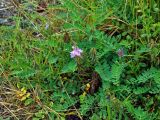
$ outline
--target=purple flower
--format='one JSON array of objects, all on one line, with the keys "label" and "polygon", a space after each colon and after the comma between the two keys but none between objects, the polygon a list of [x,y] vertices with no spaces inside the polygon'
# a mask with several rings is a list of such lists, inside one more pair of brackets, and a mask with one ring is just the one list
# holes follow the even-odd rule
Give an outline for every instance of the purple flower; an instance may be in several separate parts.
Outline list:
[{"label": "purple flower", "polygon": [[77,57],[81,57],[81,53],[84,51],[79,48],[74,46],[72,46],[73,51],[70,52],[71,58]]},{"label": "purple flower", "polygon": [[123,57],[124,56],[124,52],[123,48],[122,48],[118,50],[117,53],[119,57]]}]

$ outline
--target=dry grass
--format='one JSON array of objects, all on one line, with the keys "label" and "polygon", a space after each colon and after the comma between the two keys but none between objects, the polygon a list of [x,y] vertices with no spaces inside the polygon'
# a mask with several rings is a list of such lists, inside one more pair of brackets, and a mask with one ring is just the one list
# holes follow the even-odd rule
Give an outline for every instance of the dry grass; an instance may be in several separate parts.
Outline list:
[{"label": "dry grass", "polygon": [[2,84],[0,90],[0,116],[4,119],[9,118],[15,120],[19,120],[17,119],[23,120],[27,120],[32,119],[30,118],[34,115],[35,111],[34,107],[33,105],[27,106],[25,106],[23,101],[20,101],[18,97],[17,98],[17,93],[18,89],[14,87],[9,83],[10,84]]}]

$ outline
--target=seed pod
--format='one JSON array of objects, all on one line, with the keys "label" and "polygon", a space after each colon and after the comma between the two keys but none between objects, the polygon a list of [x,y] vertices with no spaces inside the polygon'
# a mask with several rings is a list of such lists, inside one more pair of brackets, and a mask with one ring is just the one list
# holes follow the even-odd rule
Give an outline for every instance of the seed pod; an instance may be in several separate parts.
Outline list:
[{"label": "seed pod", "polygon": [[64,42],[67,43],[70,41],[70,37],[68,32],[65,32],[64,37]]},{"label": "seed pod", "polygon": [[90,86],[89,93],[92,95],[97,92],[100,86],[100,78],[98,74],[99,73],[93,72],[92,77],[92,81],[91,79]]},{"label": "seed pod", "polygon": [[92,80],[90,86],[89,93],[92,95],[98,91],[99,85],[99,81],[97,80]]}]

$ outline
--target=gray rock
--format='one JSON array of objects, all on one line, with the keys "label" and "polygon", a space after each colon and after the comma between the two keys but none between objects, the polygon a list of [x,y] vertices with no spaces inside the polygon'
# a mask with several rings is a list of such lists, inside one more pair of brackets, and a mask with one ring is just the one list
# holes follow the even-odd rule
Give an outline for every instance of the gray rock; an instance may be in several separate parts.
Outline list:
[{"label": "gray rock", "polygon": [[9,21],[10,17],[12,17],[15,13],[15,8],[13,4],[12,0],[0,0],[0,25],[10,25],[11,21],[10,19]]}]

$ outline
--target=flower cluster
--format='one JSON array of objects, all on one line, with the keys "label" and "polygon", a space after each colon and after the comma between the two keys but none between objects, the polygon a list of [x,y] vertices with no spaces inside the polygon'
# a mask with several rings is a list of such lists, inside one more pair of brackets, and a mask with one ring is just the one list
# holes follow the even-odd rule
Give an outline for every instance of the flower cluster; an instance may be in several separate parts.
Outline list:
[{"label": "flower cluster", "polygon": [[124,52],[123,48],[122,48],[118,50],[117,53],[119,57],[123,57],[124,56]]},{"label": "flower cluster", "polygon": [[79,48],[74,46],[72,46],[73,51],[70,52],[71,59],[72,58],[77,57],[81,57],[81,53],[84,51]]}]

